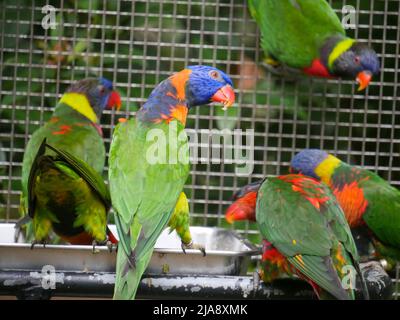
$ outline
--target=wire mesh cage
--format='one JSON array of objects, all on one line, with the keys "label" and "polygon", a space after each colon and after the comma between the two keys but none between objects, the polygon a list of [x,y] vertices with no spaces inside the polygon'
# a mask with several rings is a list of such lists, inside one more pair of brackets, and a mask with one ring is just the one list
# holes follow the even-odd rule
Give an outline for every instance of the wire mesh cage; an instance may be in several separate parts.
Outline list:
[{"label": "wire mesh cage", "polygon": [[[291,157],[300,150],[309,146],[324,149],[346,161],[373,170],[396,186],[400,184],[400,114],[398,88],[398,76],[400,45],[400,0],[329,0],[340,17],[344,5],[353,5],[357,14],[357,27],[346,30],[349,35],[371,45],[376,51],[381,61],[382,71],[365,93],[357,93],[353,81],[306,78],[286,79],[272,75],[262,67],[263,54],[259,47],[260,32],[248,13],[246,0],[115,0],[111,1],[97,0],[73,1],[16,0],[0,2],[0,220],[7,222],[15,221],[18,217],[21,171],[24,148],[31,134],[49,118],[56,103],[66,87],[74,80],[89,76],[103,76],[113,81],[123,97],[122,111],[106,111],[101,121],[108,149],[112,130],[119,117],[133,116],[156,84],[173,72],[192,64],[204,64],[216,66],[231,76],[234,81],[237,95],[237,105],[228,112],[213,108],[197,109],[189,114],[187,127],[194,130],[231,129],[254,129],[254,168],[247,177],[237,176],[234,163],[193,163],[186,189],[190,201],[192,225],[226,226],[223,215],[233,193],[238,187],[266,176],[286,173]],[[236,230],[258,240],[258,230],[248,222],[235,224]],[[55,28],[43,28],[43,20],[52,7],[55,11]]]}]

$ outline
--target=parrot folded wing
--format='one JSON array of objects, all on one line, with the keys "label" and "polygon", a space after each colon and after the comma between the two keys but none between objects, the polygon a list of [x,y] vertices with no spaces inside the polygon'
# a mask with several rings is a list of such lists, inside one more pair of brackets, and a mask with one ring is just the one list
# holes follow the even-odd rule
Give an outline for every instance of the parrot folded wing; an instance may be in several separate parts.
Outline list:
[{"label": "parrot folded wing", "polygon": [[108,187],[105,183],[102,176],[90,166],[85,162],[68,152],[54,147],[44,142],[46,147],[50,149],[57,154],[57,160],[63,161],[87,183],[97,194],[104,203],[106,207],[107,211],[111,208],[111,199]]},{"label": "parrot folded wing", "polygon": [[[300,192],[291,192],[291,198],[282,196],[285,190],[277,191],[273,185],[270,190],[270,178],[261,188],[258,198],[257,209],[257,221],[265,237],[302,273],[308,278],[337,298],[346,299],[352,298],[348,292],[341,286],[337,271],[333,267],[331,255],[335,248],[342,245],[346,249],[341,251],[342,258],[351,264],[358,259],[356,248],[350,230],[342,212],[333,197],[326,201],[321,194],[313,194],[303,185],[304,189]],[[330,192],[328,188],[320,184],[319,191],[329,196]],[[274,212],[274,215],[258,214],[260,212]],[[312,199],[320,199],[319,202]],[[285,188],[281,184],[280,188]]]}]

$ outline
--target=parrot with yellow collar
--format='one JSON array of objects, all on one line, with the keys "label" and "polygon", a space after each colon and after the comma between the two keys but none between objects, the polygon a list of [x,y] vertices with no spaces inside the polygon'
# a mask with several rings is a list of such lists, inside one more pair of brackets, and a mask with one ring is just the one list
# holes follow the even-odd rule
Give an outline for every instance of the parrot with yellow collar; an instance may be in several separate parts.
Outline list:
[{"label": "parrot with yellow collar", "polygon": [[327,184],[332,190],[343,210],[347,220],[351,228],[362,228],[366,230],[376,250],[377,257],[386,259],[389,263],[389,269],[396,261],[400,261],[400,191],[373,172],[359,167],[348,164],[322,150],[316,149],[305,149],[295,155],[291,162],[291,172],[296,173],[300,173],[320,180]]},{"label": "parrot with yellow collar", "polygon": [[359,84],[360,91],[368,86],[373,76],[378,75],[380,68],[380,62],[374,50],[356,40],[347,37],[344,29],[338,17],[329,5],[326,0],[248,0],[250,13],[257,23],[262,34],[261,45],[266,55],[267,64],[275,66],[282,65],[299,70],[306,74],[317,77],[355,79]]},{"label": "parrot with yellow collar", "polygon": [[107,212],[111,205],[107,189],[103,186],[104,182],[101,178],[105,162],[105,149],[101,128],[99,124],[103,111],[108,108],[121,108],[121,99],[118,93],[114,91],[112,83],[106,79],[87,78],[73,83],[65,92],[58,103],[50,120],[33,134],[26,147],[23,160],[22,175],[22,193],[20,203],[20,211],[22,215],[29,216],[32,220],[33,227],[34,243],[46,243],[52,230],[65,241],[73,244],[88,245],[94,243],[102,243],[107,240],[117,242],[107,228]]}]

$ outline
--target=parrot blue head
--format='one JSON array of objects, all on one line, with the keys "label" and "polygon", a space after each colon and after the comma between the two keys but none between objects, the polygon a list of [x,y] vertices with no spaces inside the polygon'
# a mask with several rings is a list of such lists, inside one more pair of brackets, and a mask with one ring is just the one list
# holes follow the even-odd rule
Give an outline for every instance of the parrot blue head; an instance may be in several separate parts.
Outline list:
[{"label": "parrot blue head", "polygon": [[318,179],[320,178],[315,172],[315,170],[324,160],[328,158],[329,154],[323,150],[315,149],[305,149],[295,155],[291,162],[291,167],[290,169],[291,173],[298,173]]},{"label": "parrot blue head", "polygon": [[364,90],[369,84],[372,79],[372,77],[378,75],[380,71],[380,63],[376,52],[371,48],[366,45],[356,41],[349,49],[344,52],[334,61],[332,69],[334,74],[340,77],[356,79],[359,84],[358,91]]},{"label": "parrot blue head", "polygon": [[218,69],[213,67],[197,65],[195,66],[188,66],[187,69],[191,71],[186,89],[189,103],[190,106],[195,106],[207,104],[213,102],[223,103],[227,107],[231,106],[235,100],[235,95],[233,91],[233,85],[232,81],[225,73]]},{"label": "parrot blue head", "polygon": [[213,67],[196,65],[188,67],[179,72],[175,73],[160,83],[151,93],[147,101],[137,113],[137,117],[140,121],[158,123],[164,121],[169,121],[176,119],[183,124],[185,124],[189,107],[208,104],[212,102],[222,103],[225,108],[231,107],[235,100],[235,95],[232,86],[232,81],[225,73]]},{"label": "parrot blue head", "polygon": [[91,108],[99,120],[104,109],[116,108],[119,109],[121,105],[121,98],[117,91],[114,91],[112,82],[104,78],[86,78],[73,83],[66,91],[62,99],[63,102],[71,106],[78,111],[82,111],[83,114],[87,113],[87,110],[83,110],[88,107],[79,103],[68,93],[76,93],[84,95],[87,99]]}]

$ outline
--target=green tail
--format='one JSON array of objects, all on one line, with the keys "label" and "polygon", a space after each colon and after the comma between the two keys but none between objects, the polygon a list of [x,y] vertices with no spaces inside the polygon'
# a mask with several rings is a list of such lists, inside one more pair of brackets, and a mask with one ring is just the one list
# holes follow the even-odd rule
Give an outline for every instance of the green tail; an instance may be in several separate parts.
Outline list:
[{"label": "green tail", "polygon": [[134,300],[136,295],[137,289],[143,274],[147,267],[149,263],[152,256],[153,250],[149,250],[138,262],[134,267],[131,267],[128,261],[128,258],[123,248],[119,248],[117,255],[117,262],[116,264],[117,268],[116,272],[116,276],[113,300]]}]

